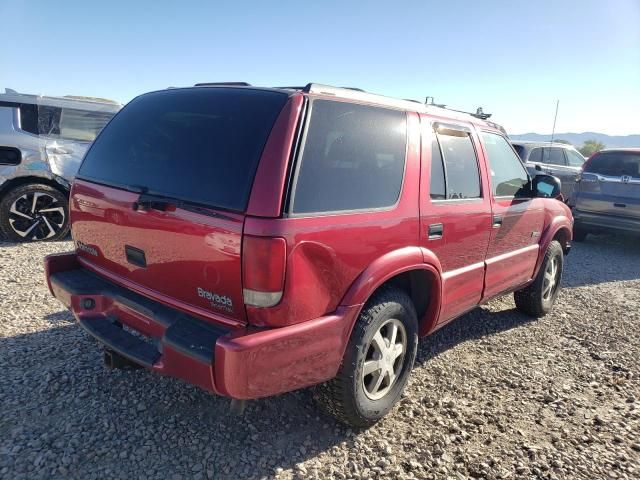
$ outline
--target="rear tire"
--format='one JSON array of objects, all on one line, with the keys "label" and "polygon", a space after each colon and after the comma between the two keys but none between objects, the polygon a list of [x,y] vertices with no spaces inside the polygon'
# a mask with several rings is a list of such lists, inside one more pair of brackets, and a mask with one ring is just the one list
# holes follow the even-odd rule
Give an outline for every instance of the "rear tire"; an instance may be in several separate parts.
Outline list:
[{"label": "rear tire", "polygon": [[550,312],[554,304],[560,289],[564,260],[562,247],[558,241],[552,240],[548,247],[543,261],[539,271],[533,283],[521,290],[514,292],[514,298],[517,309],[524,313],[537,318],[545,315]]},{"label": "rear tire", "polygon": [[69,232],[68,196],[52,186],[41,184],[28,184],[16,187],[6,192],[0,203],[0,231],[7,240],[14,242],[39,241],[43,240],[54,241],[65,238]]},{"label": "rear tire", "polygon": [[371,426],[388,413],[399,400],[406,384],[415,360],[418,340],[418,324],[414,305],[405,292],[392,287],[385,287],[373,295],[364,307],[357,321],[349,341],[340,370],[334,379],[316,387],[314,396],[317,403],[326,411],[347,425],[358,428]]}]

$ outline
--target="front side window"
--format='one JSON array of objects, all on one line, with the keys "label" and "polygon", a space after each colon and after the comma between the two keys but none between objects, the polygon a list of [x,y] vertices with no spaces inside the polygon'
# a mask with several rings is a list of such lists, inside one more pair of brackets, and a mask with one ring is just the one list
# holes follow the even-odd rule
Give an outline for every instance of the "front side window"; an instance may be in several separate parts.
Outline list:
[{"label": "front side window", "polygon": [[523,145],[516,144],[512,144],[513,147],[521,158],[522,159],[524,160],[525,158],[526,150]]},{"label": "front side window", "polygon": [[384,208],[393,206],[399,198],[404,172],[407,136],[407,120],[404,112],[377,107],[325,100],[315,100],[312,105],[307,134],[293,193],[292,214],[302,214]]},{"label": "front side window", "polygon": [[562,166],[566,165],[564,153],[564,149],[555,147],[545,147],[543,151],[543,163]]},{"label": "front side window", "polygon": [[525,195],[526,189],[529,179],[525,169],[519,158],[514,152],[507,140],[502,136],[494,133],[486,132],[482,132],[482,137],[488,157],[491,177],[492,189],[494,196],[518,196]]},{"label": "front side window", "polygon": [[435,136],[434,135],[432,142],[431,168],[430,171],[430,198],[436,200],[446,199],[446,190],[444,169],[442,156],[440,151],[440,147]]},{"label": "front side window", "polygon": [[481,197],[480,180],[477,158],[469,132],[459,130],[439,129],[437,136],[444,161],[446,184],[446,199],[472,199]]},{"label": "front side window", "polygon": [[576,167],[581,167],[585,161],[584,157],[577,152],[569,149],[565,150],[569,166]]}]

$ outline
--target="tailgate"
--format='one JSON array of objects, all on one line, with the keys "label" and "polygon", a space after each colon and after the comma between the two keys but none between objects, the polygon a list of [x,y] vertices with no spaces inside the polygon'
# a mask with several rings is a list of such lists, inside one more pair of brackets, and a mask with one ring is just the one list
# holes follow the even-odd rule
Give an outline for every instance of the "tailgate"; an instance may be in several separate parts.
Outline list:
[{"label": "tailgate", "polygon": [[211,209],[195,212],[178,208],[172,211],[148,210],[135,210],[131,207],[139,197],[137,193],[84,181],[78,179],[74,184],[70,206],[73,223],[73,235],[78,255],[86,266],[111,277],[113,281],[120,283],[133,282],[140,292],[164,302],[203,316],[223,315],[236,320],[245,321],[245,314],[242,295],[240,246],[244,218],[242,214],[221,212]]},{"label": "tailgate", "polygon": [[640,218],[640,179],[601,176],[595,174],[583,173],[576,198],[576,208],[582,211],[635,218]]},{"label": "tailgate", "polygon": [[640,219],[640,152],[625,150],[604,151],[595,155],[586,162],[584,172],[580,178],[578,194],[576,198],[576,207],[581,210],[595,213],[622,216],[636,219]]},{"label": "tailgate", "polygon": [[85,156],[72,190],[71,217],[73,236],[84,264],[111,280],[179,309],[210,318],[222,315],[245,322],[240,256],[243,222],[255,174],[263,149],[278,115],[288,100],[288,93],[247,88],[203,87],[159,91],[137,97],[123,108],[102,131]]}]

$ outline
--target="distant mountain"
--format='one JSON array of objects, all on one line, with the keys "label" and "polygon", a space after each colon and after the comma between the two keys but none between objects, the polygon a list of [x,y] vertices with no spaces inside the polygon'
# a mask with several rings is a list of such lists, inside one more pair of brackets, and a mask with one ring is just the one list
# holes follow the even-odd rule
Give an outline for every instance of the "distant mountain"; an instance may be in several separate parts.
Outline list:
[{"label": "distant mountain", "polygon": [[[554,135],[554,140],[565,140],[571,142],[574,146],[579,147],[587,140],[596,140],[603,143],[607,148],[618,147],[640,147],[640,134],[621,136],[612,136],[600,133],[592,132],[585,132],[583,133],[558,133]],[[542,141],[551,141],[551,134],[526,133],[518,135],[509,135],[510,139],[517,140]]]}]

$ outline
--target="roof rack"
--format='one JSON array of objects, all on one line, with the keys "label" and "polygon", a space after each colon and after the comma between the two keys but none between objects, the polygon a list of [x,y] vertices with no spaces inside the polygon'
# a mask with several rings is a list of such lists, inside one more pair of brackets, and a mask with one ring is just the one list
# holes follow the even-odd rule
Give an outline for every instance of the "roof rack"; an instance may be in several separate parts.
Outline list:
[{"label": "roof rack", "polygon": [[[372,103],[377,103],[393,107],[405,109],[416,109],[416,104],[423,105],[426,110],[432,107],[471,116],[480,120],[487,121],[493,114],[484,113],[482,107],[478,107],[475,113],[459,110],[447,108],[445,104],[436,104],[433,96],[427,96],[424,103],[417,100],[409,99],[398,99],[381,95],[369,93],[362,89],[354,87],[338,87],[315,83],[309,83],[304,86],[279,86],[274,88],[285,90],[293,90],[311,93],[335,96],[341,96]],[[198,83],[194,86],[251,86],[251,84],[244,82],[208,82],[204,83]],[[499,127],[498,125],[492,123],[492,125]]]},{"label": "roof rack", "polygon": [[[490,118],[493,115],[491,114],[484,113],[482,107],[478,107],[475,113],[460,110],[452,109],[448,109],[448,110],[457,112],[467,114],[479,119],[486,120]],[[432,105],[441,108],[446,108],[446,104],[436,104],[433,96],[427,96],[425,100],[425,105]]]},{"label": "roof rack", "polygon": [[452,109],[447,108],[445,104],[437,104],[432,96],[426,97],[424,104],[416,100],[408,99],[398,99],[381,95],[373,94],[366,92],[362,89],[345,87],[336,87],[319,84],[310,83],[300,90],[309,93],[316,93],[330,95],[339,95],[370,102],[375,103],[381,103],[391,106],[414,109],[416,103],[423,105],[427,108],[433,107],[474,117],[485,121],[491,117],[491,114],[484,113],[482,107],[478,108],[475,113]]},{"label": "roof rack", "polygon": [[250,86],[252,85],[246,82],[204,82],[202,83],[197,83],[193,86],[199,87],[206,86]]}]

